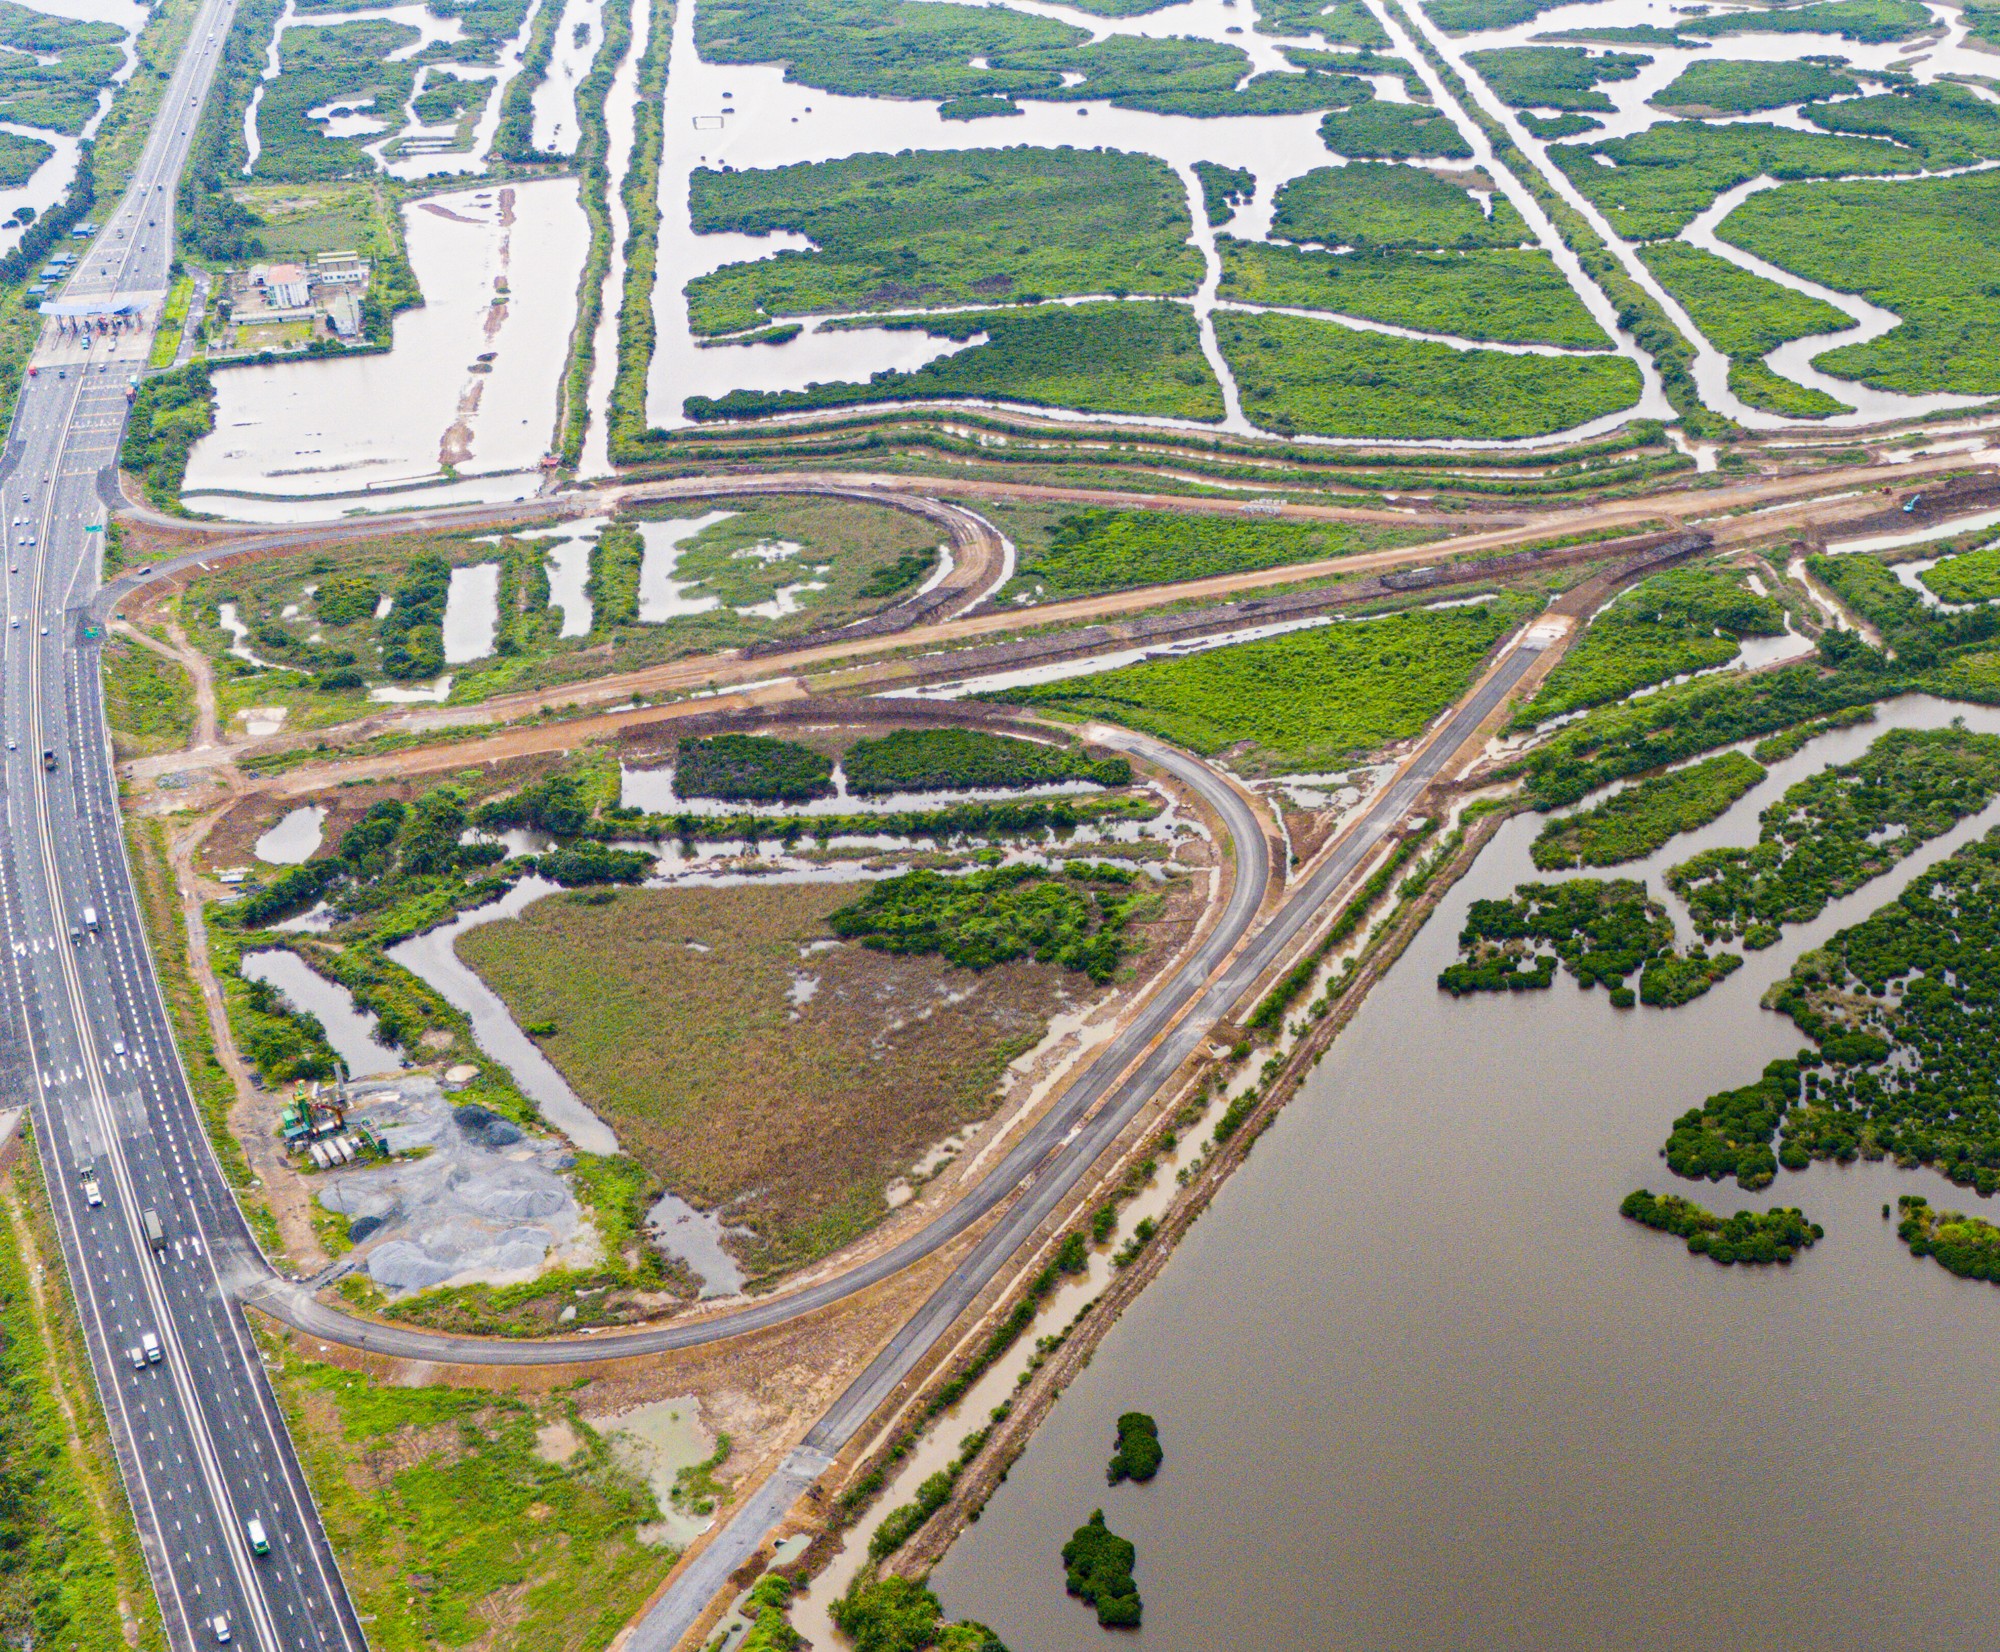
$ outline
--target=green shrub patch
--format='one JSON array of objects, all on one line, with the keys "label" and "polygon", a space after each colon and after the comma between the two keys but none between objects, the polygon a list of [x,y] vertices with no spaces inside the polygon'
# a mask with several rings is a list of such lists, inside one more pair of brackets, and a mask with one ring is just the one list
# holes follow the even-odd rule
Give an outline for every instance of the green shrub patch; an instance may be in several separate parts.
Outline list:
[{"label": "green shrub patch", "polygon": [[1096,1607],[1099,1623],[1105,1627],[1137,1627],[1141,1621],[1142,1605],[1133,1574],[1137,1554],[1133,1544],[1108,1530],[1101,1509],[1065,1543],[1062,1551],[1067,1591]]},{"label": "green shrub patch", "polygon": [[1798,1209],[1781,1207],[1767,1212],[1740,1212],[1724,1218],[1684,1198],[1672,1194],[1656,1196],[1643,1189],[1632,1192],[1620,1205],[1620,1214],[1642,1225],[1682,1237],[1693,1255],[1705,1255],[1720,1265],[1788,1265],[1798,1251],[1809,1248],[1825,1235],[1820,1224],[1808,1222]]}]

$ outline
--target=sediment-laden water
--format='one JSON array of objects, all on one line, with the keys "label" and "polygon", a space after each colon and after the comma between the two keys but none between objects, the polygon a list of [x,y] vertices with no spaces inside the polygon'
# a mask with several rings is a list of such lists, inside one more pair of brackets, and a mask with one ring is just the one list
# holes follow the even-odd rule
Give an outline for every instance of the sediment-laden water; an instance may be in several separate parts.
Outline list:
[{"label": "sediment-laden water", "polygon": [[[1675,1115],[1805,1042],[1790,1021],[1757,1005],[1800,953],[1883,904],[1928,866],[2000,820],[1999,804],[1781,941],[1704,998],[1679,1010],[1618,1012],[1564,978],[1550,993],[1451,1000],[1434,987],[1469,903],[1532,877],[1533,817],[1506,824],[1051,1415],[995,1496],[932,1578],[951,1612],[989,1622],[1009,1645],[1048,1652],[1102,1652],[1104,1631],[1063,1589],[1060,1544],[1098,1506],[1136,1546],[1146,1622],[1131,1644],[1178,1652],[1254,1646],[1385,1652],[1756,1646],[1862,1652],[1888,1646],[1985,1647],[2000,1593],[1989,1536],[2000,1516],[2000,1292],[1909,1258],[1880,1209],[1906,1191],[1965,1209],[1979,1201],[1932,1174],[1867,1163],[1786,1174],[1763,1196],[1677,1185],[1657,1155]],[[1723,1269],[1617,1217],[1618,1199],[1637,1186],[1672,1187],[1721,1210],[1795,1203],[1826,1227],[1826,1239],[1787,1269]],[[1782,763],[1724,819],[1617,873],[1650,877],[1705,846],[1754,842],[1758,810],[1805,773],[1862,752],[1886,728],[1948,722],[2000,730],[2000,712],[1911,699]],[[1105,1487],[1115,1415],[1135,1407],[1159,1418],[1167,1465],[1150,1487]]]}]

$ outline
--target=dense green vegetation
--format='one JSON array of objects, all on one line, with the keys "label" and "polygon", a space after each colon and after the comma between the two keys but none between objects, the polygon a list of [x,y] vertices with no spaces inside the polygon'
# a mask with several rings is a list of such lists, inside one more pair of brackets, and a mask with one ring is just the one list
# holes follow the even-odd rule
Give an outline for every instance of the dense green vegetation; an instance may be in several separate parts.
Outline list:
[{"label": "dense green vegetation", "polygon": [[1107,1480],[1114,1485],[1128,1478],[1136,1482],[1151,1481],[1163,1461],[1157,1422],[1148,1414],[1134,1411],[1121,1414],[1116,1423],[1117,1445],[1107,1467]]},{"label": "dense green vegetation", "polygon": [[1814,106],[1801,112],[1815,125],[1830,131],[1891,140],[1922,154],[1932,168],[1968,164],[2000,156],[2000,111],[1961,87],[1941,83],[1929,86],[1911,85],[1894,92]]},{"label": "dense green vegetation", "polygon": [[854,1652],[1006,1652],[996,1636],[982,1625],[970,1622],[946,1622],[941,1604],[927,1587],[902,1577],[890,1576],[869,1580],[859,1577],[829,1609],[836,1625],[853,1644]]},{"label": "dense green vegetation", "polygon": [[1064,1544],[1062,1552],[1067,1592],[1095,1606],[1100,1624],[1106,1627],[1136,1627],[1141,1622],[1142,1606],[1133,1573],[1137,1552],[1130,1542],[1115,1535],[1107,1527],[1101,1509]]},{"label": "dense green vegetation", "polygon": [[1256,12],[1256,29],[1261,33],[1289,38],[1317,34],[1330,44],[1346,44],[1369,52],[1390,46],[1390,38],[1363,0],[1279,0],[1270,0]]},{"label": "dense green vegetation", "polygon": [[1221,390],[1207,364],[1191,309],[1177,302],[1105,302],[929,316],[875,323],[955,339],[987,338],[911,372],[879,371],[866,383],[821,384],[800,392],[734,392],[721,398],[687,397],[685,409],[693,419],[740,417],[878,401],[988,398],[1035,405],[1203,420],[1220,420],[1224,411]]},{"label": "dense green vegetation", "polygon": [[1632,79],[1651,61],[1650,57],[1612,53],[1592,54],[1579,47],[1549,47],[1527,46],[1468,52],[1465,63],[1481,76],[1500,98],[1512,107],[1610,111],[1615,107],[1611,99],[1595,88],[1600,82]]},{"label": "dense green vegetation", "polygon": [[1681,241],[1661,241],[1641,247],[1639,254],[1673,297],[1682,304],[1697,328],[1723,353],[1736,358],[1759,358],[1788,341],[1813,334],[1841,331],[1850,324],[1849,318],[1834,306],[1751,273],[1718,256]]},{"label": "dense green vegetation", "polygon": [[1251,171],[1200,160],[1193,168],[1203,190],[1205,216],[1211,226],[1227,222],[1238,207],[1249,203],[1255,194],[1255,176]]},{"label": "dense green vegetation", "polygon": [[1825,33],[1869,44],[1892,42],[1936,27],[1929,11],[1915,0],[1820,0],[1811,5],[1783,7],[1759,7],[1686,19],[1677,25],[1684,32],[1713,38],[1748,33]]},{"label": "dense green vegetation", "polygon": [[1437,26],[1449,33],[1462,34],[1510,27],[1530,20],[1561,2],[1561,0],[1424,0],[1423,9]]},{"label": "dense green vegetation", "polygon": [[1539,806],[1562,807],[1615,780],[1661,768],[1724,745],[1769,734],[1879,700],[1894,692],[1898,681],[1879,672],[1872,652],[1838,632],[1821,640],[1821,652],[1856,668],[1828,673],[1808,662],[1761,674],[1692,683],[1597,713],[1573,729],[1563,730],[1528,755],[1529,791]]},{"label": "dense green vegetation", "polygon": [[1728,383],[1730,390],[1750,406],[1793,417],[1818,418],[1850,410],[1849,404],[1812,387],[1805,386],[1778,374],[1761,361],[1735,361],[1730,364]]},{"label": "dense green vegetation", "polygon": [[705,62],[782,63],[792,81],[847,95],[939,100],[968,114],[1001,113],[1017,97],[1068,102],[1107,100],[1119,107],[1195,115],[1279,113],[1332,107],[1370,95],[1368,84],[1336,73],[1250,75],[1250,59],[1235,46],[1192,38],[1150,39],[1118,34],[1092,43],[1086,31],[1060,21],[975,5],[879,0],[809,0],[779,8],[757,0],[721,0],[695,13],[696,42]]},{"label": "dense green vegetation", "polygon": [[1595,117],[1574,112],[1567,112],[1552,116],[1543,116],[1530,111],[1520,111],[1516,116],[1530,134],[1546,142],[1552,142],[1602,129],[1604,123]]},{"label": "dense green vegetation", "polygon": [[379,623],[383,672],[390,678],[405,680],[434,678],[444,665],[442,622],[448,598],[451,566],[441,554],[423,552],[410,560],[394,593],[391,608]]},{"label": "dense green vegetation", "polygon": [[1741,958],[1731,954],[1708,955],[1699,947],[1678,955],[1671,920],[1639,881],[1575,879],[1558,884],[1521,884],[1510,899],[1473,901],[1459,939],[1462,958],[1439,973],[1438,986],[1456,997],[1477,992],[1541,990],[1551,987],[1559,961],[1584,989],[1606,985],[1614,1007],[1627,1008],[1635,1001],[1625,977],[1640,972],[1638,1002],[1671,1008],[1691,1000],[1741,966]]},{"label": "dense green vegetation", "polygon": [[1761,1077],[1750,1085],[1712,1095],[1700,1107],[1688,1110],[1675,1121],[1664,1151],[1672,1173],[1689,1179],[1719,1181],[1732,1175],[1745,1190],[1758,1191],[1775,1180],[1778,1161],[1769,1144],[1781,1119],[1798,1094],[1802,1062],[1781,1060],[1768,1063]]},{"label": "dense green vegetation", "polygon": [[159,509],[178,511],[181,488],[192,446],[213,431],[216,404],[206,362],[196,361],[176,371],[145,377],[136,391],[119,452],[119,467],[138,476],[149,502]]},{"label": "dense green vegetation", "polygon": [[1704,1255],[1721,1265],[1788,1265],[1798,1251],[1809,1248],[1825,1235],[1821,1225],[1808,1222],[1797,1208],[1780,1207],[1767,1212],[1739,1212],[1723,1219],[1692,1201],[1671,1194],[1656,1196],[1641,1188],[1628,1195],[1619,1207],[1621,1215],[1640,1224],[1684,1238],[1691,1254]]},{"label": "dense green vegetation", "polygon": [[644,559],[643,538],[636,527],[627,521],[607,524],[591,548],[584,594],[590,602],[593,632],[636,623],[638,615],[638,590]]},{"label": "dense green vegetation", "polygon": [[1529,727],[1582,708],[1605,704],[1676,676],[1723,665],[1735,657],[1743,637],[1781,634],[1784,628],[1785,609],[1773,599],[1755,596],[1735,571],[1711,565],[1675,568],[1650,577],[1603,609],[1545,680],[1539,693],[1515,718],[1516,727]]},{"label": "dense green vegetation", "polygon": [[1960,604],[1986,602],[2000,597],[2000,543],[1983,546],[1944,558],[1915,577],[1941,600]]},{"label": "dense green vegetation", "polygon": [[1039,551],[1023,545],[1016,580],[1009,589],[1060,598],[1258,570],[1423,542],[1425,532],[1343,523],[1245,519],[1205,513],[1088,508],[1057,519]]},{"label": "dense green vegetation", "polygon": [[1629,359],[1611,354],[1558,357],[1508,354],[1373,334],[1294,316],[1224,311],[1215,315],[1216,338],[1239,384],[1246,413],[1257,425],[1280,432],[1360,437],[1509,439],[1567,431],[1634,405],[1642,388],[1638,369]]},{"label": "dense green vegetation", "polygon": [[1504,196],[1494,195],[1490,219],[1461,182],[1421,168],[1368,163],[1315,169],[1287,182],[1276,194],[1271,234],[1284,241],[1364,248],[1468,249],[1478,247],[1517,247],[1534,239],[1521,215]]},{"label": "dense green vegetation", "polygon": [[253,231],[260,226],[257,215],[237,199],[231,186],[239,183],[247,157],[243,116],[266,67],[266,51],[282,9],[281,0],[242,0],[222,42],[213,85],[203,105],[176,193],[179,245],[204,258],[226,261],[257,255],[263,248]]},{"label": "dense green vegetation", "polygon": [[696,170],[690,184],[690,212],[696,233],[793,231],[811,238],[815,248],[726,267],[689,283],[690,325],[696,333],[719,334],[765,325],[778,316],[1018,300],[1081,294],[1184,294],[1193,292],[1202,275],[1200,255],[1186,243],[1191,229],[1185,190],[1171,168],[1154,157],[1103,151],[1025,148],[880,154],[753,171]]},{"label": "dense green vegetation", "polygon": [[53,146],[37,138],[5,131],[0,135],[0,188],[16,188],[27,182],[40,165],[54,153]]},{"label": "dense green vegetation", "polygon": [[673,784],[678,795],[761,803],[801,803],[833,794],[831,759],[807,746],[770,736],[723,734],[707,738],[683,739],[678,744]]},{"label": "dense green vegetation", "polygon": [[1673,29],[1650,24],[1626,26],[1588,24],[1563,30],[1540,32],[1533,37],[1537,42],[1575,43],[1693,48],[1704,46],[1708,42],[1691,39]]},{"label": "dense green vegetation", "polygon": [[1320,123],[1320,135],[1328,150],[1352,160],[1470,159],[1474,151],[1448,115],[1430,105],[1369,100],[1349,110],[1328,114]]},{"label": "dense green vegetation", "polygon": [[1820,1048],[1794,1062],[1772,1062],[1756,1084],[1713,1096],[1677,1121],[1666,1152],[1677,1175],[1718,1179],[1733,1173],[1746,1188],[1769,1184],[1779,1164],[1801,1170],[1813,1159],[1895,1158],[1904,1165],[1926,1164],[1984,1196],[2000,1188],[2000,1026],[1996,1026],[1995,960],[2000,958],[2000,831],[1968,844],[1909,885],[1895,901],[1801,958],[1770,997]]},{"label": "dense green vegetation", "polygon": [[1691,63],[1671,84],[1647,101],[1663,108],[1731,113],[1750,113],[1853,92],[1857,86],[1852,77],[1820,64],[1800,62],[1752,62],[1729,59],[1709,59]]},{"label": "dense green vegetation", "polygon": [[981,969],[1027,956],[1083,972],[1099,983],[1110,981],[1127,948],[1126,926],[1154,896],[1128,888],[1134,875],[1095,863],[1071,862],[1060,877],[1032,865],[991,868],[957,878],[919,869],[871,884],[857,901],[833,913],[827,921],[835,934],[881,951],[900,954],[936,954],[961,967]]},{"label": "dense green vegetation", "polygon": [[[77,137],[98,108],[99,93],[122,66],[126,31],[112,24],[52,16],[6,0],[0,15],[0,105],[0,118]],[[10,145],[11,159],[21,159],[20,145]],[[34,145],[46,154],[48,146]]]},{"label": "dense green vegetation", "polygon": [[379,603],[381,593],[375,581],[366,574],[332,574],[320,581],[312,597],[315,615],[324,624],[339,628],[372,618]]},{"label": "dense green vegetation", "polygon": [[1762,814],[1756,847],[1711,849],[1670,870],[1668,885],[1688,903],[1691,918],[1706,941],[1737,940],[1755,949],[1775,942],[1781,924],[1807,922],[1827,905],[1884,873],[1922,845],[2000,795],[2000,736],[1975,734],[1957,726],[1934,730],[1891,730],[1854,762],[1830,767],[1793,785]]},{"label": "dense green vegetation", "polygon": [[1275,769],[1308,770],[1325,767],[1416,734],[1465,691],[1488,651],[1532,611],[1526,602],[1503,599],[1475,606],[1405,612],[1365,621],[1344,622],[1005,692],[994,698],[1125,723],[1210,755],[1241,745],[1255,748],[1262,762]]},{"label": "dense green vegetation", "polygon": [[954,789],[1007,788],[1079,780],[1116,788],[1131,784],[1131,764],[1123,758],[1096,758],[1080,747],[1055,745],[963,728],[898,730],[882,737],[857,741],[842,757],[849,792],[861,796]]},{"label": "dense green vegetation", "polygon": [[2000,1227],[1981,1218],[1932,1207],[1924,1196],[1906,1195],[1898,1197],[1899,1218],[1897,1233],[1914,1257],[1932,1256],[1949,1272],[1959,1277],[2000,1283]]},{"label": "dense green vegetation", "polygon": [[[608,450],[615,463],[626,461],[628,444],[644,427],[644,383],[654,347],[653,291],[656,282],[659,205],[658,170],[663,130],[659,105],[671,30],[653,30],[639,68],[632,148],[622,189],[628,224],[624,291],[617,295],[617,357],[607,409]],[[605,303],[612,249],[608,115],[611,87],[632,47],[633,0],[620,0],[600,12],[604,35],[576,95],[578,127],[575,161],[590,240],[578,278],[577,311],[562,391],[562,418],[558,452],[572,470],[579,461],[590,416],[588,391],[596,360],[595,336]]]},{"label": "dense green vegetation", "polygon": [[1471,253],[1379,252],[1327,253],[1265,242],[1240,241],[1225,235],[1217,240],[1224,267],[1218,296],[1248,304],[1322,310],[1424,331],[1505,343],[1546,343],[1588,349],[1605,347],[1607,340],[1549,254],[1539,249],[1495,249]]},{"label": "dense green vegetation", "polygon": [[1648,856],[1678,834],[1697,828],[1719,818],[1766,775],[1762,765],[1739,753],[1731,752],[1667,773],[1647,778],[1582,812],[1547,822],[1532,847],[1533,863],[1542,870],[1608,866]]},{"label": "dense green vegetation", "polygon": [[517,72],[507,85],[490,151],[497,158],[525,163],[550,159],[534,150],[532,140],[534,95],[547,76],[558,38],[558,25],[566,8],[543,5],[537,13]]},{"label": "dense green vegetation", "polygon": [[2000,320],[1986,291],[1989,271],[2000,254],[2000,173],[1987,172],[1890,184],[1863,182],[1798,184],[1755,194],[1725,220],[1720,232],[1733,243],[1796,274],[1866,298],[1902,316],[1902,324],[1874,342],[1841,348],[1818,358],[1823,371],[1911,394],[1947,391],[1971,395],[2000,394]]},{"label": "dense green vegetation", "polygon": [[330,139],[322,122],[309,118],[308,110],[335,102],[365,106],[393,126],[414,84],[415,64],[408,58],[391,63],[390,56],[422,38],[413,26],[380,17],[345,23],[288,29],[281,38],[282,74],[266,83],[257,118],[260,149],[251,175],[262,181],[305,182],[369,174],[377,168],[355,139]]},{"label": "dense green vegetation", "polygon": [[[1915,171],[1922,163],[1907,150],[1880,140],[1821,135],[1759,122],[1716,124],[1694,121],[1662,121],[1635,135],[1586,146],[1557,146],[1549,154],[1581,192],[1606,213],[1613,229],[1629,240],[1674,237],[1728,188],[1764,174],[1783,180]],[[1750,205],[1789,193],[1779,189],[1752,198]],[[1615,164],[1607,169],[1597,157],[1605,156]]]},{"label": "dense green vegetation", "polygon": [[1871,705],[1859,705],[1806,723],[1758,742],[1753,748],[1752,755],[1759,763],[1773,764],[1793,756],[1812,740],[1826,733],[1873,722],[1876,709]]}]

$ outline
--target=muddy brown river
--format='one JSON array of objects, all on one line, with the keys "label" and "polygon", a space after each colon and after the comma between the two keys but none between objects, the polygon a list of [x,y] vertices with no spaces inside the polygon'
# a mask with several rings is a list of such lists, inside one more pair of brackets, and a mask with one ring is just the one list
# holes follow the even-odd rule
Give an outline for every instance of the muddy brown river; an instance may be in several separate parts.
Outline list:
[{"label": "muddy brown river", "polygon": [[[1757,1002],[1802,950],[1880,906],[1922,868],[2000,820],[1997,805],[1760,955],[1707,997],[1678,1010],[1617,1012],[1563,976],[1551,992],[1455,1001],[1434,988],[1469,902],[1530,877],[1534,818],[1508,822],[1068,1393],[932,1580],[952,1613],[988,1622],[1015,1652],[1101,1652],[1113,1642],[1063,1586],[1061,1543],[1097,1507],[1137,1548],[1145,1627],[1116,1645],[1165,1651],[1677,1648],[1676,1652],[1990,1647],[2000,1596],[2000,1291],[1909,1257],[1880,1212],[1900,1192],[1994,1213],[1938,1176],[1876,1163],[1784,1174],[1764,1197],[1679,1184],[1657,1156],[1674,1115],[1803,1043],[1792,1023]],[[1797,1203],[1828,1232],[1789,1269],[1723,1269],[1617,1217],[1618,1200],[1639,1185],[1690,1193],[1717,1209]],[[1887,726],[1935,726],[1961,710],[1973,727],[2000,730],[2000,713],[1913,699],[1782,764],[1727,817],[1626,871],[1650,876],[1710,844],[1754,842],[1757,810],[1806,772],[1858,754]],[[1115,1415],[1133,1407],[1158,1417],[1167,1462],[1151,1486],[1105,1486]]]}]

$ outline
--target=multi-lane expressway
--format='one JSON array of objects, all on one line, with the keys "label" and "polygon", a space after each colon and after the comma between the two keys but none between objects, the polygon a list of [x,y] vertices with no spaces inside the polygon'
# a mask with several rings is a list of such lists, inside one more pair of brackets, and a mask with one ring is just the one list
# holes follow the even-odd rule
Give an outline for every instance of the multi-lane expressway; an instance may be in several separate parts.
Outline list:
[{"label": "multi-lane expressway", "polygon": [[[232,0],[206,0],[167,88],[131,184],[53,307],[65,320],[51,328],[22,391],[0,465],[0,519],[6,523],[5,628],[0,631],[0,710],[6,745],[0,770],[0,941],[6,969],[0,1060],[9,1093],[27,1100],[91,1362],[171,1643],[183,1647],[229,1641],[264,1652],[361,1652],[363,1641],[232,1286],[257,1253],[211,1153],[176,1054],[145,942],[125,858],[88,604],[96,585],[110,469],[149,336],[134,318],[157,311],[168,280],[175,188],[233,11]],[[157,1249],[145,1229],[149,1210],[162,1226]]]}]

